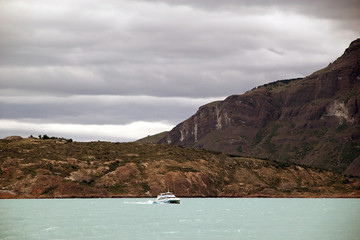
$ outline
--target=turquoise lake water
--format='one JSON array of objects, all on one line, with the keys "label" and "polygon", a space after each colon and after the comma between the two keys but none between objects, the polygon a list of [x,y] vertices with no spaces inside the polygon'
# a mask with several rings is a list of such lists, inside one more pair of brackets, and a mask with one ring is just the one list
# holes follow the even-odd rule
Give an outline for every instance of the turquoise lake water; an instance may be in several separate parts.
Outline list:
[{"label": "turquoise lake water", "polygon": [[130,239],[181,239],[185,240],[194,239],[228,239],[305,240],[360,240],[360,199],[251,199],[205,198],[201,199],[191,198],[182,198],[182,203],[178,205],[152,204],[150,199],[58,199],[36,200],[0,200],[0,239],[69,239],[74,240],[83,239]]}]

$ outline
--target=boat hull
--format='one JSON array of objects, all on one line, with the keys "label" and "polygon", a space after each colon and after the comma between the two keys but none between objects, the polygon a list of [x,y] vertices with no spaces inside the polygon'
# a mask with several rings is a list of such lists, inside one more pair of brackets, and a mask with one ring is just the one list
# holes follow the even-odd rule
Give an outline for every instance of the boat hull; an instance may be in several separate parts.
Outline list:
[{"label": "boat hull", "polygon": [[153,204],[180,204],[180,199],[178,198],[174,198],[176,199],[167,199],[163,201],[154,201]]},{"label": "boat hull", "polygon": [[173,200],[168,200],[168,204],[180,204],[180,199],[171,199]]}]

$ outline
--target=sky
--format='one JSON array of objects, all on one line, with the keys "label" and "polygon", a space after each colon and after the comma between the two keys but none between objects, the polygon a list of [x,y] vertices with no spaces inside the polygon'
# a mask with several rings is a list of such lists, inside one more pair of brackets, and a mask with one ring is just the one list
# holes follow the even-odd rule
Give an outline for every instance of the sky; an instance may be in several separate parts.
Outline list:
[{"label": "sky", "polygon": [[103,141],[126,142],[169,130],[195,113],[200,106],[213,101],[225,99],[228,95],[241,94],[260,85],[277,80],[304,77],[336,60],[360,33],[360,0],[305,0],[299,1],[239,0],[146,0],[61,0],[0,0],[0,138],[17,134],[23,137],[43,135],[70,138],[76,141]]}]

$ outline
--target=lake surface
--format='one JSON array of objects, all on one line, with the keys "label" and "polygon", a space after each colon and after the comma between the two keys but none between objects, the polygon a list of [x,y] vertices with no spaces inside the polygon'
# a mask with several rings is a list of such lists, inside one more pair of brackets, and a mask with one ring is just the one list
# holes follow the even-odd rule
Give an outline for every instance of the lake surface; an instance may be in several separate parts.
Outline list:
[{"label": "lake surface", "polygon": [[0,239],[70,239],[74,240],[83,239],[142,239],[180,239],[184,240],[195,239],[232,239],[301,240],[360,240],[360,199],[231,199],[227,198],[209,199],[183,198],[181,205],[151,204],[151,199],[58,199],[36,200],[0,200]]}]

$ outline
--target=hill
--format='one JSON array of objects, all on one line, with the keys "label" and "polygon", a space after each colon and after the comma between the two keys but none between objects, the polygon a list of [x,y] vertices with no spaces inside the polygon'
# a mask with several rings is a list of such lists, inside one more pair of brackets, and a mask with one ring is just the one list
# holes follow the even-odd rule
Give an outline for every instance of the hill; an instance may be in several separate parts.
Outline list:
[{"label": "hill", "polygon": [[261,86],[243,94],[230,96],[223,101],[216,102],[202,106],[193,116],[179,124],[158,142],[196,148],[202,148],[242,156],[294,163],[329,169],[343,174],[360,176],[360,38],[351,43],[342,56],[328,66],[304,78],[279,81]]},{"label": "hill", "polygon": [[77,142],[67,141],[63,139],[10,138],[0,140],[0,198],[53,198],[94,197],[154,197],[159,193],[169,189],[182,197],[360,197],[360,179],[355,177],[347,177],[328,171],[301,166],[291,165],[249,158],[235,157],[209,151],[192,149],[169,145],[130,143],[91,142]]},{"label": "hill", "polygon": [[135,141],[135,142],[140,143],[156,143],[162,139],[168,132],[169,131],[165,131],[154,135],[148,135],[148,136]]}]

